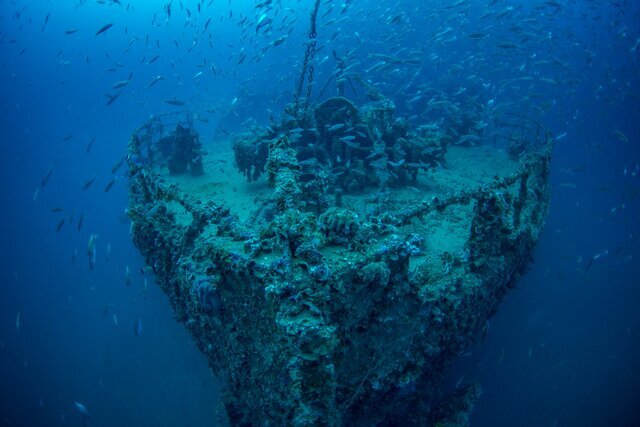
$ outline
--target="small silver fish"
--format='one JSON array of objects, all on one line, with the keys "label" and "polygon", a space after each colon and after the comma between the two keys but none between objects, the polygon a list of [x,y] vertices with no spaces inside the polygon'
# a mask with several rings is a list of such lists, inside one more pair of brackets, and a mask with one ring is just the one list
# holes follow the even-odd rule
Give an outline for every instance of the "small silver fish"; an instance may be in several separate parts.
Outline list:
[{"label": "small silver fish", "polygon": [[136,336],[140,335],[141,334],[143,330],[143,326],[141,318],[141,316],[137,316],[136,320],[134,324],[134,332]]},{"label": "small silver fish", "polygon": [[96,240],[98,237],[98,235],[93,233],[90,236],[88,244],[88,248],[87,253],[89,257],[90,267],[90,269],[93,269],[95,265],[96,259]]},{"label": "small silver fish", "polygon": [[153,86],[158,82],[166,79],[161,75],[156,75],[145,88],[149,88]]},{"label": "small silver fish", "polygon": [[75,401],[73,402],[75,407],[82,416],[83,414],[83,417],[90,418],[90,415],[88,410],[86,406],[83,404],[77,401]]},{"label": "small silver fish", "polygon": [[17,314],[15,326],[17,331],[20,331],[21,325],[22,310],[20,308]]}]

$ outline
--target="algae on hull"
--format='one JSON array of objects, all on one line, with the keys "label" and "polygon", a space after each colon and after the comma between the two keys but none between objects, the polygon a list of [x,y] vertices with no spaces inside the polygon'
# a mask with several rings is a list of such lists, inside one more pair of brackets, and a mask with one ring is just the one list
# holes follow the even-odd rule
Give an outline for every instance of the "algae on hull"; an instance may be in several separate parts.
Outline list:
[{"label": "algae on hull", "polygon": [[[174,176],[142,154],[167,132],[160,125],[147,125],[133,135],[129,144],[130,206],[133,239],[156,274],[158,282],[226,388],[224,403],[232,425],[390,425],[400,420],[407,425],[429,425],[439,420],[462,419],[477,391],[473,386],[446,400],[439,391],[441,375],[452,359],[470,344],[529,261],[548,208],[548,177],[551,145],[546,135],[530,142],[530,152],[517,163],[502,151],[488,146],[462,147],[453,145],[447,134],[413,130],[394,119],[392,104],[376,104],[358,108],[342,97],[321,104],[314,114],[298,119],[288,118],[262,132],[236,139],[235,150],[202,153],[205,166],[214,158],[228,160],[224,171],[206,167],[203,177]],[[239,171],[228,168],[234,154]]]}]

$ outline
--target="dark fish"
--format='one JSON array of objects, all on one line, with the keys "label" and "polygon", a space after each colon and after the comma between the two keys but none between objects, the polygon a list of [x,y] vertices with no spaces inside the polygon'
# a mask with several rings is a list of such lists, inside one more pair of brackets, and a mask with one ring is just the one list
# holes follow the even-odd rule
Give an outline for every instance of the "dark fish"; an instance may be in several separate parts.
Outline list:
[{"label": "dark fish", "polygon": [[53,208],[51,208],[50,212],[54,213],[58,213],[63,211],[64,210],[63,208],[55,207]]},{"label": "dark fish", "polygon": [[46,16],[44,22],[42,26],[42,31],[44,31],[47,24],[49,20],[51,13],[49,12]]},{"label": "dark fish", "polygon": [[126,157],[123,157],[114,164],[111,170],[111,173],[114,174],[118,171],[124,162],[125,158]]},{"label": "dark fish", "polygon": [[56,231],[59,232],[63,227],[65,222],[65,218],[62,218],[58,223],[56,227]]},{"label": "dark fish", "polygon": [[502,43],[497,43],[495,46],[502,49],[516,49],[520,47],[520,46],[514,43],[510,42],[504,42]]},{"label": "dark fish", "polygon": [[591,257],[586,266],[585,270],[587,270],[592,266],[594,259],[594,257]]},{"label": "dark fish", "polygon": [[82,188],[83,191],[86,190],[92,186],[92,185],[95,181],[97,177],[97,175],[94,175],[94,176],[85,182]]},{"label": "dark fish", "polygon": [[86,153],[89,154],[92,147],[95,141],[95,137],[92,137],[92,138],[88,144],[86,148]]},{"label": "dark fish", "polygon": [[68,134],[63,137],[62,142],[64,142],[68,141],[72,139],[74,135],[73,133],[69,134]]},{"label": "dark fish", "polygon": [[77,226],[77,230],[80,231],[82,227],[83,223],[84,214],[82,213],[80,216]]},{"label": "dark fish", "polygon": [[132,73],[131,71],[129,76],[126,80],[122,80],[115,83],[112,87],[112,89],[120,89],[126,86],[131,83],[132,77]]},{"label": "dark fish", "polygon": [[110,106],[112,104],[117,100],[121,93],[122,92],[118,92],[118,93],[114,95],[106,94],[104,95],[107,96],[109,98],[106,105]]},{"label": "dark fish", "polygon": [[105,193],[110,191],[110,190],[113,186],[115,183],[115,177],[109,181],[104,190]]},{"label": "dark fish", "polygon": [[114,24],[113,23],[109,23],[100,28],[95,34],[95,36],[96,36],[105,32],[111,28]]},{"label": "dark fish", "polygon": [[43,177],[41,180],[41,187],[44,187],[47,183],[50,178],[53,171],[53,166],[50,166],[47,172]]},{"label": "dark fish", "polygon": [[179,106],[184,106],[185,104],[185,102],[177,99],[171,99],[169,100],[163,100],[163,102],[170,105]]},{"label": "dark fish", "polygon": [[79,31],[80,30],[74,29],[67,29],[69,30],[65,30],[64,34],[66,35],[70,35],[75,33]]}]

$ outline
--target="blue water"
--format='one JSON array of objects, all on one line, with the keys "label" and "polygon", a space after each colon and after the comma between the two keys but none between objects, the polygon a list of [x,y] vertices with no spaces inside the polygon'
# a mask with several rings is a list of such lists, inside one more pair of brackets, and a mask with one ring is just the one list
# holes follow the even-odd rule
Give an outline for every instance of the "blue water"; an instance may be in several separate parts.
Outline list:
[{"label": "blue water", "polygon": [[[105,193],[113,165],[122,158],[129,135],[152,114],[185,109],[198,113],[197,130],[210,139],[219,129],[236,132],[249,117],[266,125],[271,111],[277,117],[292,97],[304,51],[312,1],[273,1],[273,9],[253,7],[259,2],[228,0],[168,2],[4,1],[0,2],[0,146],[2,194],[0,273],[0,424],[13,426],[110,425],[196,426],[220,424],[219,386],[183,327],[175,321],[167,299],[154,284],[130,238],[126,214],[126,167],[116,172],[114,188]],[[637,397],[640,393],[640,214],[640,27],[640,5],[635,1],[426,1],[354,1],[322,2],[319,13],[316,94],[336,67],[330,50],[346,55],[356,71],[363,73],[378,61],[371,53],[402,56],[418,48],[422,65],[400,64],[384,73],[371,72],[365,76],[397,103],[399,115],[417,116],[430,98],[407,102],[431,84],[450,95],[464,87],[484,105],[509,102],[516,111],[535,116],[558,137],[552,162],[552,208],[530,269],[491,320],[488,335],[455,363],[447,377],[448,387],[479,380],[483,390],[471,420],[474,426],[565,426],[638,425]],[[90,270],[86,247],[91,234],[98,234],[96,267]],[[132,74],[132,79],[111,105],[106,104],[115,84]],[[255,29],[263,13],[273,21],[270,28]],[[73,401],[84,404],[92,417],[85,420]],[[141,318],[143,333],[134,334],[134,323]],[[93,35],[106,23],[115,24],[101,35]],[[268,45],[291,31],[279,47]],[[183,99],[183,108],[161,101]],[[495,47],[499,43],[516,41],[517,47]],[[95,175],[95,182],[85,191],[81,187]],[[125,286],[126,268],[131,272],[131,285]],[[41,182],[51,167],[52,174],[44,187]],[[158,74],[165,78],[147,87]],[[239,23],[246,17],[244,35]],[[170,19],[164,5],[171,3]]]}]

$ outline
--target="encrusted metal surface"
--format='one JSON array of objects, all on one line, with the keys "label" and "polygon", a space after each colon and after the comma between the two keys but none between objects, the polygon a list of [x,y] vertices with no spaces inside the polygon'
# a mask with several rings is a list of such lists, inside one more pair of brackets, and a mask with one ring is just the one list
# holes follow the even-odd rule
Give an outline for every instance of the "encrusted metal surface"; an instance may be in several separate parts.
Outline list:
[{"label": "encrusted metal surface", "polygon": [[[478,390],[472,385],[448,397],[440,394],[441,373],[474,339],[528,263],[548,210],[548,178],[551,146],[549,137],[542,133],[519,159],[487,144],[454,144],[446,131],[415,129],[394,119],[392,105],[356,106],[342,98],[333,98],[302,119],[289,118],[262,131],[236,137],[234,146],[204,145],[204,175],[196,177],[173,176],[155,155],[155,144],[173,128],[159,125],[159,118],[136,131],[129,142],[130,202],[133,240],[155,272],[157,282],[169,296],[180,321],[184,322],[226,388],[224,401],[231,425],[385,425],[401,418],[406,425],[427,425],[440,421],[463,420]],[[238,171],[228,168],[234,155]]]}]

